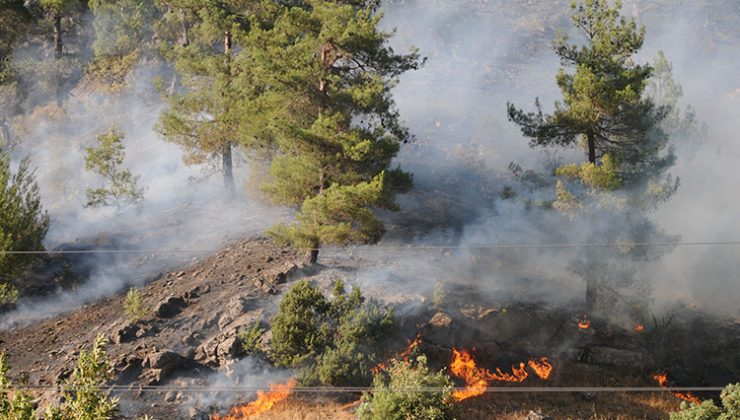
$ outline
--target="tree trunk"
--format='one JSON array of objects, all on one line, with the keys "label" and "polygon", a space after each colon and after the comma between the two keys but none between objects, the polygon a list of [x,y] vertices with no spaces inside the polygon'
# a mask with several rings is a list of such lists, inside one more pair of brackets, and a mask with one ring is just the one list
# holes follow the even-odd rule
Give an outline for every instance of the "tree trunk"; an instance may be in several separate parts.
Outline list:
[{"label": "tree trunk", "polygon": [[319,252],[318,248],[315,248],[308,251],[307,252],[305,257],[305,261],[304,261],[306,266],[312,266],[316,264],[317,264],[318,260]]},{"label": "tree trunk", "polygon": [[62,91],[63,80],[59,62],[63,56],[63,44],[61,18],[62,19],[61,14],[55,14],[54,17],[53,31],[55,47],[55,60],[57,61],[55,70],[56,86],[56,98],[57,106],[61,107],[63,103],[63,96]]},{"label": "tree trunk", "polygon": [[222,154],[223,175],[224,181],[224,185],[229,192],[234,192],[233,166],[232,155],[232,147],[231,142],[227,142],[223,147]]},{"label": "tree trunk", "polygon": [[[232,157],[232,145],[231,141],[227,141],[223,146],[222,159],[224,182],[226,189],[230,192],[234,192],[233,166]],[[224,31],[224,52],[228,67],[232,45],[232,37],[230,31]],[[231,71],[227,68],[229,72]],[[230,77],[229,73],[228,77]]]},{"label": "tree trunk", "polygon": [[230,32],[231,31],[225,31],[224,34],[224,54],[229,55],[231,51],[232,45],[232,36]]},{"label": "tree trunk", "polygon": [[185,14],[184,12],[181,12],[181,38],[180,40],[181,46],[185,47],[189,45],[190,44],[189,39],[189,35],[188,26]]},{"label": "tree trunk", "polygon": [[588,151],[588,158],[590,163],[596,164],[596,153],[595,140],[595,136],[592,132],[587,135]]},{"label": "tree trunk", "polygon": [[586,310],[590,315],[595,308],[596,304],[597,295],[597,291],[591,281],[586,280],[586,289],[585,302]]}]

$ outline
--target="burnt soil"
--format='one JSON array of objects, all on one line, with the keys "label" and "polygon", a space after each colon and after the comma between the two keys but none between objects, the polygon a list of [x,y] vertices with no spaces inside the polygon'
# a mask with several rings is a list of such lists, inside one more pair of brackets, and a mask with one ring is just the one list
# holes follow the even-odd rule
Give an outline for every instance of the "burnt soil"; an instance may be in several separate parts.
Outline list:
[{"label": "burnt soil", "polygon": [[[25,377],[40,406],[59,401],[58,386],[71,374],[77,355],[102,333],[112,341],[108,349],[123,413],[128,419],[145,413],[156,418],[206,418],[214,412],[225,412],[232,404],[250,401],[254,394],[186,393],[187,386],[205,386],[215,374],[229,378],[236,363],[243,358],[237,335],[247,326],[260,321],[267,323],[276,312],[281,293],[294,281],[306,277],[327,291],[335,278],[352,278],[352,273],[373,263],[354,259],[322,259],[326,265],[309,268],[300,266],[304,256],[291,249],[278,247],[262,237],[235,242],[213,255],[193,262],[189,266],[156,276],[140,290],[149,314],[134,324],[125,318],[123,307],[125,292],[67,314],[0,333],[0,346],[7,355],[13,379]],[[417,350],[427,354],[433,368],[446,369],[453,347],[470,349],[481,368],[506,370],[518,362],[547,355],[555,369],[546,383],[533,376],[511,387],[561,386],[656,386],[651,373],[668,372],[672,385],[717,386],[740,380],[740,361],[730,355],[740,353],[740,323],[736,320],[719,320],[686,310],[647,323],[643,332],[595,318],[587,329],[577,327],[584,314],[578,307],[552,307],[544,303],[500,301],[468,284],[447,283],[444,302],[432,303],[431,295],[378,293],[374,296],[394,307],[400,326],[397,348],[389,349],[388,357],[403,351],[406,341],[418,335],[423,341]],[[537,418],[541,414],[552,418],[595,419],[667,418],[667,413],[678,408],[679,400],[668,393],[627,393],[572,392],[568,393],[492,393],[460,402],[459,418],[493,418],[514,419]],[[360,395],[295,395],[266,414],[262,418],[352,418]],[[706,393],[702,398],[715,398],[717,393]],[[263,343],[269,341],[269,332],[263,336]]]}]

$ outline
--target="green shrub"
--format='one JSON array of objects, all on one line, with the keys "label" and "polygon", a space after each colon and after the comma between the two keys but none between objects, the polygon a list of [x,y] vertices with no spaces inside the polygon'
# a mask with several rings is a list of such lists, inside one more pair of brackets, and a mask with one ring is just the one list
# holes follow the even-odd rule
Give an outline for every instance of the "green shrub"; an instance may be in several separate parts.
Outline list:
[{"label": "green shrub", "polygon": [[107,185],[99,188],[88,188],[86,192],[87,200],[86,207],[97,207],[111,205],[119,206],[126,203],[137,203],[143,200],[145,189],[138,186],[139,176],[135,176],[127,169],[121,168],[125,158],[125,147],[123,143],[123,134],[117,128],[112,128],[106,133],[102,133],[96,137],[96,145],[92,147],[86,147],[85,170],[97,173],[106,180]]},{"label": "green shrub", "polygon": [[[12,389],[13,383],[8,379],[7,374],[10,368],[4,353],[0,353],[0,420],[30,420],[35,419],[34,414],[35,410],[31,397],[25,392],[19,389]],[[12,397],[8,396],[12,393]]]},{"label": "green shrub", "polygon": [[[49,226],[49,217],[42,209],[38,187],[33,177],[33,173],[30,168],[28,159],[22,160],[16,172],[11,174],[9,158],[0,152],[0,216],[0,251],[44,251],[42,243]],[[18,254],[0,253],[0,305],[13,304],[19,295],[13,282],[15,277],[22,273],[33,258],[31,254]]]},{"label": "green shrub", "polygon": [[399,361],[392,361],[390,368],[375,375],[372,392],[363,395],[363,401],[358,410],[359,418],[363,420],[409,419],[422,420],[441,420],[454,418],[454,406],[452,396],[453,385],[450,377],[442,372],[433,373],[427,368],[425,356],[419,356],[415,363]]},{"label": "green shrub", "polygon": [[70,378],[64,385],[63,397],[64,401],[61,406],[48,409],[44,418],[48,420],[109,420],[117,417],[119,413],[118,398],[110,398],[108,394],[100,389],[110,380],[112,369],[107,359],[105,349],[108,343],[104,335],[100,335],[96,339],[90,352],[82,350],[78,357],[76,366]]},{"label": "green shrub", "polygon": [[[108,361],[105,351],[107,341],[103,335],[97,337],[91,350],[81,352],[77,360],[77,364],[70,378],[64,385],[62,405],[47,408],[44,413],[37,413],[31,397],[21,389],[12,389],[13,383],[6,377],[10,367],[4,354],[0,354],[0,420],[33,420],[40,418],[47,420],[107,420],[115,418],[119,415],[117,398],[110,398],[101,388],[110,378],[111,367]],[[12,398],[7,397],[12,393]]]},{"label": "green shrub", "polygon": [[265,331],[260,322],[258,321],[252,324],[239,333],[239,339],[244,352],[248,355],[253,355],[261,353],[260,346],[259,347],[261,338]]},{"label": "green shrub", "polygon": [[382,344],[391,336],[395,329],[395,322],[392,311],[385,309],[377,302],[372,300],[366,301],[358,287],[346,294],[343,281],[336,282],[331,298],[326,297],[307,281],[303,280],[292,286],[281,302],[278,313],[273,323],[271,358],[278,366],[287,366],[300,369],[299,379],[303,385],[366,385],[372,381],[370,369],[380,361],[379,356]]},{"label": "green shrub", "polygon": [[706,400],[701,405],[697,405],[684,402],[681,405],[681,411],[670,414],[670,420],[733,420],[740,419],[740,383],[728,385],[719,396],[722,402],[722,407],[718,407],[712,400]]},{"label": "green shrub", "polygon": [[141,293],[138,289],[132,287],[129,290],[124,301],[124,311],[127,319],[132,322],[136,322],[146,317],[150,310],[145,305]]}]

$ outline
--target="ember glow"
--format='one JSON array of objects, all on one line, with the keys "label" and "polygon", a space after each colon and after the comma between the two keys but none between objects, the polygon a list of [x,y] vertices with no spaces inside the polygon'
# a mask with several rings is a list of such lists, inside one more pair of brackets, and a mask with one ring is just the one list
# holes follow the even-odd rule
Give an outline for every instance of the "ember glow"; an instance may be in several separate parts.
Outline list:
[{"label": "ember glow", "polygon": [[[529,376],[526,370],[525,362],[521,362],[517,365],[511,367],[512,373],[502,371],[499,367],[492,372],[477,366],[475,361],[468,350],[461,350],[453,349],[453,357],[450,367],[452,374],[464,380],[466,385],[465,389],[461,390],[457,390],[453,392],[453,398],[457,401],[461,401],[465,399],[483,394],[491,381],[521,383]],[[533,370],[538,377],[545,381],[550,375],[553,368],[547,357],[543,357],[537,360],[533,359],[528,362],[529,367]]]},{"label": "ember glow", "polygon": [[581,329],[586,329],[590,328],[591,323],[589,319],[584,318],[578,322],[578,327]]},{"label": "ember glow", "polygon": [[[700,398],[691,392],[684,392],[672,391],[672,394],[678,398],[698,405],[701,405],[702,402]],[[657,373],[652,376],[659,384],[662,387],[668,387],[668,378],[666,373]]]},{"label": "ember glow", "polygon": [[232,409],[230,413],[224,416],[214,415],[211,420],[233,420],[244,419],[264,413],[268,411],[277,403],[286,399],[291,393],[297,382],[295,379],[291,378],[286,384],[276,384],[270,385],[269,391],[258,391],[256,400],[244,405]]}]

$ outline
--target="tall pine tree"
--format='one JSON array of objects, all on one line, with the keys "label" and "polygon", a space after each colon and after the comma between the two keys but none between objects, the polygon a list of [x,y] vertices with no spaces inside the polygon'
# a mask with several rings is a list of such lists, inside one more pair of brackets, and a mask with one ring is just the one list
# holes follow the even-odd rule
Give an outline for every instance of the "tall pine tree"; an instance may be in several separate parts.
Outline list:
[{"label": "tall pine tree", "polygon": [[255,27],[249,38],[249,51],[245,53],[250,71],[244,74],[265,88],[252,106],[268,125],[267,132],[252,140],[252,147],[261,146],[271,150],[270,180],[263,188],[277,203],[301,207],[296,225],[277,225],[270,233],[278,240],[298,245],[307,250],[309,263],[316,262],[319,247],[323,244],[375,243],[383,236],[383,224],[373,212],[373,208],[396,209],[393,195],[411,188],[411,175],[389,165],[403,143],[410,135],[401,124],[390,92],[400,73],[420,67],[421,61],[417,53],[397,54],[387,44],[392,34],[379,31],[378,25],[381,18],[375,2],[339,2],[314,0],[284,9],[271,27]]},{"label": "tall pine tree", "polygon": [[621,3],[617,0],[612,7],[608,0],[586,0],[582,3],[571,2],[572,23],[586,41],[585,45],[569,45],[567,37],[561,36],[553,45],[564,67],[558,72],[556,80],[564,98],[562,102],[556,102],[554,114],[544,115],[537,100],[537,113],[526,113],[508,104],[508,117],[518,125],[533,147],[552,146],[569,147],[579,145],[585,149],[587,160],[581,164],[573,163],[556,168],[555,198],[551,206],[568,217],[574,224],[572,232],[588,244],[570,264],[572,271],[586,283],[586,306],[588,310],[612,310],[621,305],[637,312],[649,299],[650,284],[638,276],[637,267],[670,249],[629,244],[671,241],[675,240],[662,232],[647,218],[646,213],[671,196],[679,182],[664,174],[675,160],[663,123],[670,108],[656,105],[645,91],[653,70],[649,64],[640,65],[633,63],[633,56],[642,46],[646,30],[620,16]]},{"label": "tall pine tree", "polygon": [[609,0],[586,0],[582,4],[571,3],[573,24],[586,41],[586,45],[572,45],[564,34],[554,42],[554,48],[564,67],[557,75],[557,84],[563,95],[563,102],[555,102],[555,112],[545,116],[537,100],[537,112],[527,113],[508,103],[508,118],[519,125],[524,135],[530,138],[532,146],[570,146],[579,145],[585,148],[588,162],[598,166],[604,156],[610,155],[616,164],[615,169],[625,184],[634,184],[649,180],[660,174],[674,162],[673,152],[667,148],[668,137],[661,129],[661,121],[665,118],[666,110],[662,107],[657,107],[643,93],[653,70],[649,64],[635,64],[632,57],[642,47],[646,29],[620,16],[621,1],[617,0],[612,7]]},{"label": "tall pine tree", "polygon": [[186,150],[188,163],[204,163],[215,157],[220,158],[219,166],[223,174],[225,187],[230,190],[234,188],[232,149],[234,145],[240,143],[238,127],[243,116],[239,109],[239,103],[247,99],[234,80],[242,69],[234,64],[239,39],[244,39],[249,30],[251,13],[259,2],[254,0],[210,1],[195,2],[187,0],[171,1],[170,8],[180,16],[178,24],[183,36],[177,43],[165,47],[164,55],[173,59],[181,78],[182,88],[168,96],[170,108],[162,114],[158,128],[166,139],[180,145]]}]

